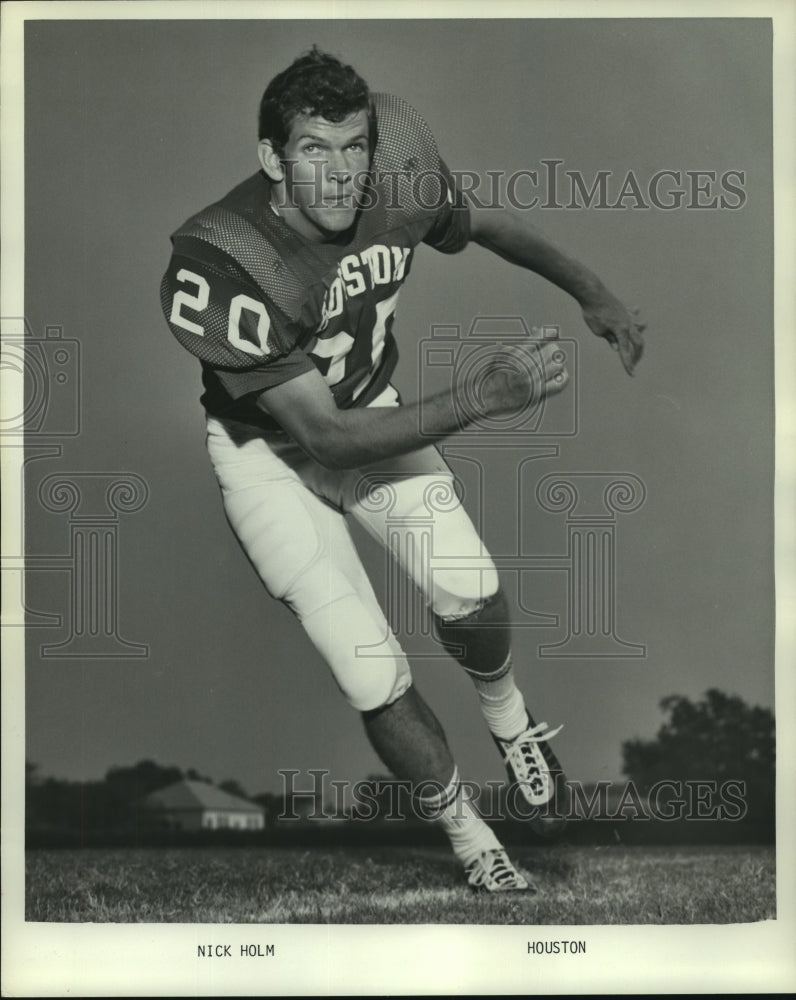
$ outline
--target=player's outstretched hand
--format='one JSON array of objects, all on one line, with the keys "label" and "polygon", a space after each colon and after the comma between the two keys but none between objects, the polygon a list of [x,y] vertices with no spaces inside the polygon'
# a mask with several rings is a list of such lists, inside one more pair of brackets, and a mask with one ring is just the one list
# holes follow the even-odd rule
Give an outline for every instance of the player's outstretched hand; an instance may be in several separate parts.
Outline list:
[{"label": "player's outstretched hand", "polygon": [[619,353],[621,362],[629,375],[633,375],[635,366],[641,357],[644,344],[642,334],[647,325],[639,320],[638,309],[629,310],[607,290],[604,290],[583,305],[583,319],[595,335],[602,337]]}]

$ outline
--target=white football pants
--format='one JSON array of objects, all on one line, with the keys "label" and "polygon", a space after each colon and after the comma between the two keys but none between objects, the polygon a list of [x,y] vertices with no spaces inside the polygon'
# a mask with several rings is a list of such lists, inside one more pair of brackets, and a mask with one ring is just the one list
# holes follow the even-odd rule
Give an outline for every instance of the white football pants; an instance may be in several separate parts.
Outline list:
[{"label": "white football pants", "polygon": [[[307,456],[286,434],[266,432],[243,423],[208,416],[207,445],[230,524],[269,593],[292,609],[330,668],[339,687],[352,706],[361,711],[377,708],[399,698],[412,682],[406,657],[388,624],[355,549],[344,516],[348,513],[396,556],[435,614],[445,617],[470,614],[498,589],[498,576],[484,546],[454,491],[452,473],[434,446],[356,470],[329,471]],[[370,406],[397,405],[397,394],[390,386]],[[433,568],[434,557],[453,557],[457,565]]]}]

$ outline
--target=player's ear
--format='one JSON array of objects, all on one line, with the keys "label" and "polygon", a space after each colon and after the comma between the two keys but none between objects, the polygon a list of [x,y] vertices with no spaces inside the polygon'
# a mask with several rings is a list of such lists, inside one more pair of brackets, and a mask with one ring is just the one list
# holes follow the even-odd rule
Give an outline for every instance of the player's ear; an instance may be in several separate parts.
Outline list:
[{"label": "player's ear", "polygon": [[278,182],[283,181],[285,174],[281,160],[270,139],[262,139],[258,144],[258,157],[263,169],[271,181]]}]

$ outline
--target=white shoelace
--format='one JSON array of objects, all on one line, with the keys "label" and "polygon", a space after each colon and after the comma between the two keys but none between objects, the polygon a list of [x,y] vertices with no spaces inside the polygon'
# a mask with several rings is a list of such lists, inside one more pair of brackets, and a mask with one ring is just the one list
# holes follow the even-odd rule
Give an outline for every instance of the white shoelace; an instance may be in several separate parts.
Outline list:
[{"label": "white shoelace", "polygon": [[[503,850],[488,851],[475,863],[469,878],[469,883],[474,886],[479,887],[490,884],[500,888],[504,887],[509,884],[525,884],[525,880],[514,868]],[[489,863],[484,859],[489,858]]]},{"label": "white shoelace", "polygon": [[551,773],[541,751],[536,744],[550,739],[556,735],[563,729],[563,724],[553,731],[547,731],[547,722],[541,722],[532,728],[519,735],[505,750],[504,760],[511,765],[515,773],[522,772],[528,772],[528,780],[535,785],[537,781],[542,782],[542,775]]}]

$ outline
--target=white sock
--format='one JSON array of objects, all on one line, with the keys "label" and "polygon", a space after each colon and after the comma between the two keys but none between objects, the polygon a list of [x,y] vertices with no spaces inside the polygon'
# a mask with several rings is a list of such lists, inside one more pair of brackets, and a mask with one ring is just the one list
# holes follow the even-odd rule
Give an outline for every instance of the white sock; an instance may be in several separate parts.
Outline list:
[{"label": "white sock", "polygon": [[527,713],[524,699],[515,682],[510,655],[506,667],[502,668],[495,679],[490,679],[488,675],[480,675],[471,674],[475,688],[479,698],[481,710],[491,733],[500,739],[513,739],[527,728]]},{"label": "white sock", "polygon": [[454,854],[465,866],[486,850],[501,850],[502,846],[495,835],[476,811],[464,794],[459,778],[458,769],[455,769],[450,783],[442,793],[435,795],[422,797],[422,814],[440,823],[450,841]]}]

